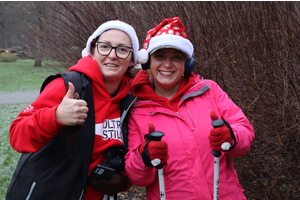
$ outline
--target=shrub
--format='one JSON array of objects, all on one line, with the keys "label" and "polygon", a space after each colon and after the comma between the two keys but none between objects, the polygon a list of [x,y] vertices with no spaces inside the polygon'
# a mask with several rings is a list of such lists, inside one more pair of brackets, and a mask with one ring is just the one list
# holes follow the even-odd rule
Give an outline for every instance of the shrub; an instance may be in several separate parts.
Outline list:
[{"label": "shrub", "polygon": [[3,52],[5,53],[0,53],[0,62],[13,62],[18,60],[18,57],[14,54]]}]

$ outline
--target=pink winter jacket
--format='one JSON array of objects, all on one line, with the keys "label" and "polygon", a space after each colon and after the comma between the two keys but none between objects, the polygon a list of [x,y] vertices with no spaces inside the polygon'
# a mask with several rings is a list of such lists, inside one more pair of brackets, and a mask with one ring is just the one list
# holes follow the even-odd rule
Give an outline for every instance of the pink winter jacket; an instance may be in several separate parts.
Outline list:
[{"label": "pink winter jacket", "polygon": [[252,142],[255,136],[252,126],[241,110],[216,83],[210,80],[201,80],[198,74],[193,82],[193,86],[184,94],[179,103],[177,112],[174,111],[154,101],[144,101],[138,100],[132,108],[129,121],[128,152],[125,158],[126,165],[125,169],[131,182],[135,185],[143,187],[145,186],[148,200],[160,200],[157,169],[153,167],[146,167],[143,162],[138,150],[138,148],[144,140],[144,135],[148,133],[148,123],[153,122],[156,131],[163,131],[165,135],[162,140],[168,142],[169,156],[168,164],[163,167],[164,174],[165,194],[167,200],[213,200],[214,166],[214,157],[211,153],[208,136],[212,128],[210,114],[212,110],[216,111],[219,117],[223,117],[231,126],[236,137],[237,142],[235,148],[228,152],[222,152],[220,159],[219,182],[219,200],[244,200],[243,190],[240,185],[236,171],[231,160],[231,156],[244,156],[249,150]]}]

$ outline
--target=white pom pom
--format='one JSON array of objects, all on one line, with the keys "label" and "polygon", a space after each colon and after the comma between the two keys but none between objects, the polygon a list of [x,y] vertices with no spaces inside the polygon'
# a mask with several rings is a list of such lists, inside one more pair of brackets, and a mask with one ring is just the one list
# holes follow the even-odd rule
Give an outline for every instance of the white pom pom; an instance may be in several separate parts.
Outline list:
[{"label": "white pom pom", "polygon": [[134,68],[139,70],[142,69],[141,63],[140,65],[139,63],[135,65]]},{"label": "white pom pom", "polygon": [[82,57],[84,57],[88,55],[86,48],[85,47],[82,51]]},{"label": "white pom pom", "polygon": [[145,64],[148,60],[148,54],[146,50],[144,49],[142,49],[138,51],[138,63],[143,64]]},{"label": "white pom pom", "polygon": [[222,149],[225,150],[229,150],[231,146],[231,144],[227,142],[224,142],[221,146]]}]

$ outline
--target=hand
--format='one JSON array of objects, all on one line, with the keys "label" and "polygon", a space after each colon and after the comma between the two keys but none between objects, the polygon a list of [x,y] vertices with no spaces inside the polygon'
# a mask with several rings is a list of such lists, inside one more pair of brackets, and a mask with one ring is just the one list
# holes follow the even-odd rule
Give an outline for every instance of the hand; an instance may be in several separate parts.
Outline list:
[{"label": "hand", "polygon": [[[230,149],[231,145],[232,139],[229,128],[224,124],[223,126],[212,129],[208,138],[209,138],[210,146],[214,151],[226,151]],[[211,120],[213,121],[218,119],[217,115],[215,111],[211,111],[210,117],[211,115]]]},{"label": "hand", "polygon": [[[168,146],[166,142],[164,141],[150,141],[148,144],[147,149],[148,147],[148,154],[145,154],[148,156],[147,160],[150,160],[152,165],[154,167],[161,164],[162,165],[166,163],[169,158],[168,151]],[[139,153],[142,155],[143,152],[146,145],[146,139],[141,145],[139,149]],[[149,129],[148,133],[154,132],[155,130],[155,128],[153,124],[151,123],[148,124]],[[152,166],[147,163],[144,164],[147,166]]]},{"label": "hand", "polygon": [[93,179],[89,184],[93,190],[95,190],[104,194],[106,194],[110,196],[113,196],[119,192],[123,191],[127,188],[129,184],[129,180],[128,177],[122,174],[114,174],[114,175],[111,180],[101,179]]},{"label": "hand", "polygon": [[[80,131],[83,126],[83,124],[78,124],[74,126],[67,126],[62,128],[62,132],[61,133],[63,137],[64,137],[66,141],[66,145],[68,146],[72,144],[76,139],[78,136],[79,131]],[[80,97],[78,93],[77,92],[73,95],[73,99],[78,99],[76,100],[80,99]]]},{"label": "hand", "polygon": [[58,122],[67,126],[73,126],[78,124],[82,124],[84,123],[87,116],[88,109],[86,101],[82,100],[73,99],[74,94],[75,90],[74,85],[70,82],[67,84],[69,85],[69,89],[67,93],[60,104],[57,108],[55,114],[55,116]]}]

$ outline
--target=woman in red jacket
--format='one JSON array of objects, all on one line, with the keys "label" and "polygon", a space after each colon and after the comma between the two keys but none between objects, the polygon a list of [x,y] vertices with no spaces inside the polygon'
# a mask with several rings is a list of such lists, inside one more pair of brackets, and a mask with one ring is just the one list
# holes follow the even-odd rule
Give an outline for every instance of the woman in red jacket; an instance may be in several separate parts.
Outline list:
[{"label": "woman in red jacket", "polygon": [[[124,170],[114,174],[110,180],[100,179],[87,179],[96,165],[101,164],[105,161],[106,165],[110,166],[108,159],[105,154],[107,150],[116,147],[116,152],[125,152],[122,148],[124,141],[127,137],[126,122],[127,111],[135,99],[132,95],[128,100],[128,94],[132,80],[129,70],[137,64],[137,52],[139,48],[139,42],[134,28],[125,22],[117,21],[108,21],[100,26],[89,38],[86,44],[86,48],[82,51],[82,58],[68,70],[80,72],[82,79],[89,78],[84,90],[82,99],[74,98],[74,85],[70,82],[68,92],[63,78],[56,78],[47,85],[36,100],[21,112],[11,125],[9,133],[11,146],[18,152],[23,153],[18,164],[7,193],[7,200],[26,199],[47,199],[52,200],[56,199],[71,200],[78,199],[99,200],[106,194],[112,196],[128,188],[130,184]],[[72,132],[67,136],[64,132],[68,126]],[[80,130],[77,136],[76,126]],[[86,88],[90,88],[90,93]],[[124,110],[123,115],[120,110]]]}]

